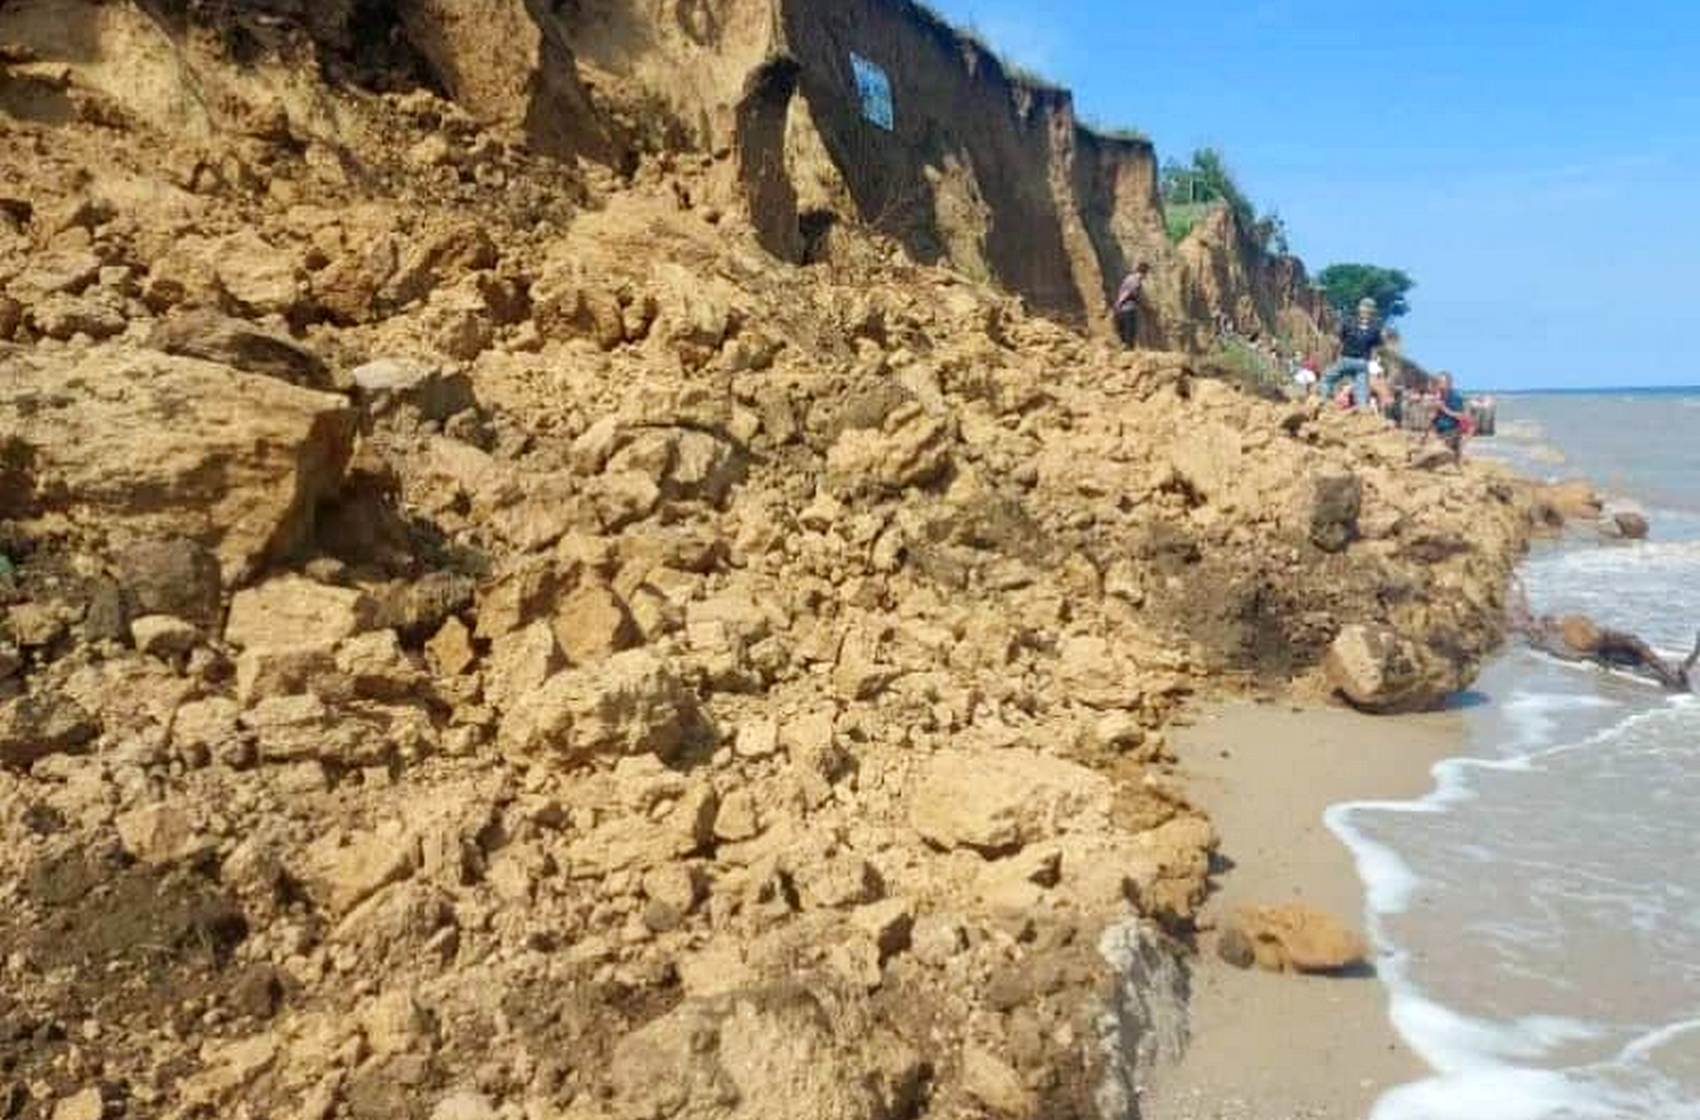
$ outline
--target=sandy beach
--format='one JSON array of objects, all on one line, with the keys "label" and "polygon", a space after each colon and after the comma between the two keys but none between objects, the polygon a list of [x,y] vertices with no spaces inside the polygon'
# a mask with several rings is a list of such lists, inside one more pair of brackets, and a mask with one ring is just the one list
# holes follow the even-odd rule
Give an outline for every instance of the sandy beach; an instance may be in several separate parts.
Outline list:
[{"label": "sandy beach", "polygon": [[[1238,905],[1303,901],[1362,928],[1363,892],[1349,852],[1322,823],[1326,807],[1344,800],[1416,797],[1430,788],[1430,767],[1461,750],[1462,724],[1456,713],[1380,719],[1342,710],[1298,709],[1283,705],[1238,704],[1208,709],[1176,738],[1176,749],[1195,796],[1216,822],[1230,869],[1222,875],[1206,914],[1221,918]],[[1240,972],[1217,959],[1213,934],[1205,934],[1193,979],[1193,1045],[1183,1061],[1159,1078],[1145,1104],[1149,1120],[1361,1120],[1384,1089],[1421,1077],[1425,1068],[1396,1035],[1386,1017],[1386,993],[1375,977],[1316,978]]]}]

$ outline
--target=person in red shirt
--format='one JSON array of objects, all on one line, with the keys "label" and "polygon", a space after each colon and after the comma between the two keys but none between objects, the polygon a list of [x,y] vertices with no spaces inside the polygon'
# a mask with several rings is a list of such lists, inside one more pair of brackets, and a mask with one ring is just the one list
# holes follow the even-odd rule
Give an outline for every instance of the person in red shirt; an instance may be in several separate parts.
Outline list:
[{"label": "person in red shirt", "polygon": [[1139,303],[1144,281],[1150,270],[1150,262],[1140,261],[1122,282],[1112,306],[1112,314],[1118,336],[1125,347],[1132,348],[1137,344],[1139,321]]}]

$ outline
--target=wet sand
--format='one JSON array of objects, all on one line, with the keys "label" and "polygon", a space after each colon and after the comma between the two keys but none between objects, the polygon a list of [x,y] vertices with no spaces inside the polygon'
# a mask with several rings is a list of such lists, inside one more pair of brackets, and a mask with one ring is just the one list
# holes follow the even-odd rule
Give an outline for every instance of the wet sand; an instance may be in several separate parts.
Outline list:
[{"label": "wet sand", "polygon": [[[1206,915],[1223,917],[1238,905],[1300,901],[1327,911],[1361,929],[1365,898],[1349,852],[1323,824],[1324,809],[1339,801],[1417,797],[1431,789],[1430,769],[1437,762],[1462,752],[1463,721],[1454,713],[1380,719],[1342,710],[1298,710],[1286,705],[1238,704],[1204,710],[1174,743],[1194,796],[1215,819],[1231,869],[1221,876]],[[1384,1090],[1424,1076],[1427,1070],[1399,1039],[1388,1020],[1386,991],[1374,976],[1323,979],[1236,971],[1216,958],[1214,935],[1205,934],[1193,979],[1192,1046],[1182,1062],[1160,1074],[1145,1101],[1144,1120],[1362,1120]]]}]

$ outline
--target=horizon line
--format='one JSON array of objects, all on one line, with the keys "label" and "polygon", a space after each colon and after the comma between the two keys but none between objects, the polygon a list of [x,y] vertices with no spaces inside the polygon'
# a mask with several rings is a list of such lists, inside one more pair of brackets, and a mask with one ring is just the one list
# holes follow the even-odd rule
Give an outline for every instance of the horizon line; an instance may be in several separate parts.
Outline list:
[{"label": "horizon line", "polygon": [[1507,388],[1485,388],[1474,391],[1482,393],[1495,393],[1503,395],[1535,395],[1539,394],[1556,395],[1564,394],[1577,395],[1622,394],[1687,393],[1700,393],[1700,384],[1659,385],[1556,387]]}]

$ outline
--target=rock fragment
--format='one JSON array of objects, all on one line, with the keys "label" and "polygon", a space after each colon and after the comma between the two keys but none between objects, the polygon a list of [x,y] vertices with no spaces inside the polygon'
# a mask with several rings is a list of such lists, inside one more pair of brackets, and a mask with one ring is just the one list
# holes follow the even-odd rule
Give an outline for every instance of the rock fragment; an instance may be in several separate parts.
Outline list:
[{"label": "rock fragment", "polygon": [[1352,625],[1344,628],[1329,648],[1324,667],[1330,682],[1357,707],[1376,713],[1393,713],[1426,710],[1438,705],[1459,686],[1455,669],[1433,654],[1387,626]]},{"label": "rock fragment", "polygon": [[1336,973],[1364,964],[1369,950],[1362,937],[1331,916],[1298,903],[1281,906],[1244,907],[1233,914],[1219,935],[1219,954],[1229,963],[1242,968],[1256,967],[1271,972]]}]

